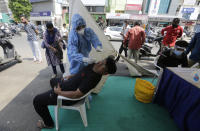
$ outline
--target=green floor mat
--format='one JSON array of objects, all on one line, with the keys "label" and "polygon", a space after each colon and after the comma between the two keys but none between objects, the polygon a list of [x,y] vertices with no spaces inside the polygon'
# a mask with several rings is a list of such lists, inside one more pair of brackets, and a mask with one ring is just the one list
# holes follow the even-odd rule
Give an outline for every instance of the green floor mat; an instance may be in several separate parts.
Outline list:
[{"label": "green floor mat", "polygon": [[[85,128],[82,122],[79,112],[76,111],[60,109],[59,120],[59,131],[177,131],[178,129],[175,124],[172,118],[171,119],[167,110],[155,104],[145,104],[140,102],[136,100],[134,96],[134,92],[135,78],[127,77],[110,76],[106,82],[101,92],[97,95],[93,95],[91,103],[91,109],[87,111],[88,126],[89,127]],[[54,110],[53,106],[50,106],[49,109],[54,120]],[[45,129],[42,131],[55,131],[55,128],[50,130]],[[150,81],[153,79],[147,78],[145,79]]]}]

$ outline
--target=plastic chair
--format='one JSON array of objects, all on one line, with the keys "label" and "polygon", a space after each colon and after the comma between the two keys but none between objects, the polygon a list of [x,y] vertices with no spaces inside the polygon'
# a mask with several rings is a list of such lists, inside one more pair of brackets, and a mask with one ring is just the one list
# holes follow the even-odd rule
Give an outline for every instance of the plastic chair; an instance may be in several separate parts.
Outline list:
[{"label": "plastic chair", "polygon": [[[66,98],[68,97],[58,96],[57,99],[57,105],[55,107],[55,111],[54,109],[55,113],[56,129],[57,131],[59,130],[59,126],[58,117],[59,108],[68,109],[75,110],[79,111],[84,125],[86,127],[88,126],[87,119],[85,104],[86,103],[89,110],[90,108],[89,99],[88,97],[92,91],[91,89],[88,93],[81,97],[76,99]],[[62,105],[62,100],[66,100],[75,101],[80,100],[80,101],[73,105],[69,106]]]},{"label": "plastic chair", "polygon": [[200,63],[196,63],[190,68],[198,68],[200,65]]}]

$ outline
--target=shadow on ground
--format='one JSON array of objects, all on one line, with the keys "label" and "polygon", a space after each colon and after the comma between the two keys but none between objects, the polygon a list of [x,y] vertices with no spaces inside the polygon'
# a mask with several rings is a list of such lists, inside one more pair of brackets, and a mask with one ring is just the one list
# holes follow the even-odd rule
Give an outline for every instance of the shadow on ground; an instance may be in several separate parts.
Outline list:
[{"label": "shadow on ground", "polygon": [[33,58],[24,58],[21,60],[29,61],[33,61]]},{"label": "shadow on ground", "polygon": [[117,69],[116,73],[111,75],[112,76],[124,76],[131,77],[127,67],[125,63],[121,62],[118,62],[117,65]]},{"label": "shadow on ground", "polygon": [[[0,112],[0,131],[39,131],[36,126],[36,123],[38,119],[41,119],[37,114],[35,111],[32,102],[33,104],[33,98],[38,94],[46,91],[50,89],[50,86],[49,81],[51,77],[51,72],[52,72],[50,67],[47,67],[39,72],[39,74],[35,77],[36,78],[30,82],[13,100],[3,109]],[[58,72],[60,71],[58,68]]]}]

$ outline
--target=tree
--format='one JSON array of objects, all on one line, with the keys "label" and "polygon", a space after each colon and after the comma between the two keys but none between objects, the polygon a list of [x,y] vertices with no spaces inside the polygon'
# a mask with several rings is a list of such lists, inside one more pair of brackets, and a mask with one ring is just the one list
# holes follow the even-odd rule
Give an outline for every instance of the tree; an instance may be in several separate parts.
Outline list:
[{"label": "tree", "polygon": [[11,9],[13,16],[14,20],[16,21],[20,21],[20,17],[23,15],[27,17],[31,16],[30,15],[31,10],[32,12],[32,6],[30,2],[28,1],[30,0],[9,0],[9,8]]}]

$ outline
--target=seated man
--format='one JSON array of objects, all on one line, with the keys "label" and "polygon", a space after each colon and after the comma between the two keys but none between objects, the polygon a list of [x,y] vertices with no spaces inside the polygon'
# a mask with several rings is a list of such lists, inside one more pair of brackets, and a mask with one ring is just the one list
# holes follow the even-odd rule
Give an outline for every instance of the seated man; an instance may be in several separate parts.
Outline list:
[{"label": "seated man", "polygon": [[188,62],[186,53],[185,52],[188,45],[189,44],[185,41],[181,40],[175,43],[175,45],[174,49],[170,49],[163,51],[158,60],[157,63],[158,66],[163,68],[168,67],[178,67],[178,65],[181,65],[182,67],[186,67],[188,66]]},{"label": "seated man", "polygon": [[[37,126],[40,128],[52,128],[54,127],[54,123],[52,119],[48,110],[48,105],[57,105],[57,96],[59,95],[70,98],[79,98],[83,96],[96,86],[101,79],[102,75],[113,74],[116,72],[117,68],[115,62],[112,57],[109,57],[97,63],[93,64],[91,64],[85,67],[75,75],[71,78],[67,80],[63,80],[62,78],[57,78],[51,79],[50,83],[53,90],[50,90],[44,93],[38,95],[34,98],[33,103],[35,109],[38,114],[42,117],[43,121],[41,120],[38,121]],[[65,105],[72,105],[79,101],[63,101],[64,106]]]}]

